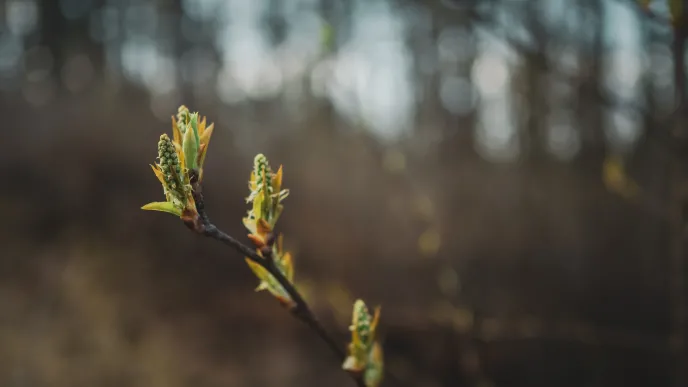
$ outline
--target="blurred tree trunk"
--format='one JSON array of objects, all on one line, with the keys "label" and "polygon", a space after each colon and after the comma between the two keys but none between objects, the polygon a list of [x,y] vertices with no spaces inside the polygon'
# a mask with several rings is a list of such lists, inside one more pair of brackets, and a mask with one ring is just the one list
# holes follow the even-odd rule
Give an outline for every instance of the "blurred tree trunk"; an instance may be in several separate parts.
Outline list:
[{"label": "blurred tree trunk", "polygon": [[[688,276],[686,250],[686,243],[688,236],[684,209],[688,207],[688,187],[684,174],[686,158],[684,153],[681,157],[672,159],[670,175],[671,189],[670,209],[671,241],[671,259],[670,296],[672,300],[672,346],[675,352],[675,386],[685,386],[688,381],[688,288],[685,281]],[[688,113],[687,79],[685,65],[685,50],[688,37],[688,1],[684,0],[680,18],[674,29],[674,40],[672,48],[674,63],[674,78],[677,102],[676,120],[672,135],[680,134],[686,128]]]},{"label": "blurred tree trunk", "polygon": [[535,163],[543,161],[546,154],[543,144],[545,137],[545,118],[548,112],[544,97],[543,78],[549,74],[542,69],[548,69],[546,53],[546,46],[547,32],[539,15],[541,6],[541,2],[533,0],[528,2],[526,14],[526,27],[532,37],[534,49],[527,53],[525,68],[526,89],[524,95],[527,102],[527,118],[525,122],[523,148],[528,153],[525,157]]},{"label": "blurred tree trunk", "polygon": [[688,338],[686,332],[688,328],[687,304],[688,300],[686,282],[688,275],[686,261],[687,221],[684,217],[686,207],[688,203],[688,185],[685,180],[683,164],[686,160],[672,159],[669,173],[671,185],[670,195],[670,241],[671,245],[670,254],[670,276],[669,281],[672,310],[672,325],[671,342],[675,358],[675,368],[674,383],[676,387],[685,386],[688,379],[688,370],[686,366],[688,362]]},{"label": "blurred tree trunk", "polygon": [[69,25],[62,13],[60,7],[60,2],[55,0],[41,0],[39,5],[40,9],[40,15],[41,41],[51,52],[54,57],[54,69],[60,69],[64,63],[65,57],[63,47],[63,43],[69,29]]},{"label": "blurred tree trunk", "polygon": [[[583,72],[579,87],[577,115],[580,119],[579,126],[581,137],[581,147],[579,159],[584,166],[586,171],[598,174],[605,156],[606,148],[606,143],[604,131],[604,115],[603,106],[599,103],[589,103],[589,101],[596,101],[604,78],[603,69],[604,50],[603,31],[605,15],[601,0],[582,0],[582,6],[579,10],[581,23],[581,34],[585,36],[589,32],[593,36],[589,44],[583,43],[581,70]],[[589,12],[585,12],[586,6]]]}]

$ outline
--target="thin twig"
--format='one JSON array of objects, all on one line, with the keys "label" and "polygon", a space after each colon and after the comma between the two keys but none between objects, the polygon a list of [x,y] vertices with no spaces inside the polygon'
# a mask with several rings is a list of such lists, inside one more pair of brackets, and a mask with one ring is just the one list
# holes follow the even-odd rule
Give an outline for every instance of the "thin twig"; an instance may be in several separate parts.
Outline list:
[{"label": "thin twig", "polygon": [[[336,340],[331,337],[315,316],[307,303],[294,286],[277,267],[273,259],[263,258],[252,248],[244,244],[221,230],[211,222],[205,210],[201,184],[198,181],[196,174],[191,171],[191,181],[193,189],[193,196],[198,214],[194,219],[186,222],[187,227],[197,233],[216,240],[234,249],[245,257],[263,267],[269,274],[273,276],[284,289],[295,304],[289,308],[292,315],[304,323],[324,341],[335,354],[341,363],[346,359],[346,353],[340,347]],[[347,372],[354,381],[358,387],[366,387],[360,376],[353,373]]]}]

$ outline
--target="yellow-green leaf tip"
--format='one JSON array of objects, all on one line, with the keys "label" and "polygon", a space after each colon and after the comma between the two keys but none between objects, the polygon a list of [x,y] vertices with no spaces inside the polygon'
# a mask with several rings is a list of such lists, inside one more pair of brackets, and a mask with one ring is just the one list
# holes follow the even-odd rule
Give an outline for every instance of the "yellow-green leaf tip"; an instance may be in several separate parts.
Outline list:
[{"label": "yellow-green leaf tip", "polygon": [[182,210],[174,205],[172,202],[152,202],[140,207],[144,210],[157,211],[169,213],[175,215],[179,217],[182,215]]}]

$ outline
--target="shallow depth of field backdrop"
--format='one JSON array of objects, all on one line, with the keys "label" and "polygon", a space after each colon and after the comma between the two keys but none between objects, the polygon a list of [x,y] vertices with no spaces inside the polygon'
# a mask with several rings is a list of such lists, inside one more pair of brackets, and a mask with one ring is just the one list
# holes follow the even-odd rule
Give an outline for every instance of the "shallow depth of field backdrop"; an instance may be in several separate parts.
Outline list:
[{"label": "shallow depth of field backdrop", "polygon": [[632,0],[156,0],[0,0],[0,386],[8,387],[352,386],[325,345],[265,293],[253,293],[257,281],[239,255],[216,242],[193,234],[169,215],[140,211],[139,206],[163,196],[149,165],[156,156],[156,141],[182,103],[217,125],[205,167],[206,204],[215,223],[243,240],[248,176],[255,153],[262,152],[285,169],[285,186],[291,189],[279,227],[295,257],[296,279],[316,313],[344,345],[354,296],[382,306],[382,328],[387,367],[409,386],[686,386],[686,220],[687,120],[673,111],[682,94],[668,10],[664,0],[650,2],[650,17]]}]

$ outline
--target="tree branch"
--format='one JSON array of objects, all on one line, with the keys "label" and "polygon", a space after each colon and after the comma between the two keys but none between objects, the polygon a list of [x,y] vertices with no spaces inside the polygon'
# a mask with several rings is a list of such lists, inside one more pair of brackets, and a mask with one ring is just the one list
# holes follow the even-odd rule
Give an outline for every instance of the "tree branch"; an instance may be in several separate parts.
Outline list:
[{"label": "tree branch", "polygon": [[[288,294],[294,303],[290,310],[293,316],[304,323],[312,330],[325,342],[341,363],[345,360],[346,354],[335,339],[333,339],[317,319],[302,296],[293,285],[276,266],[274,260],[269,257],[263,258],[252,248],[242,243],[238,240],[222,231],[211,222],[205,210],[201,184],[198,181],[196,173],[190,171],[193,196],[198,216],[184,222],[194,232],[216,240],[234,249],[241,254],[262,267],[275,278]],[[366,387],[360,375],[347,372],[354,381],[358,387]]]}]

